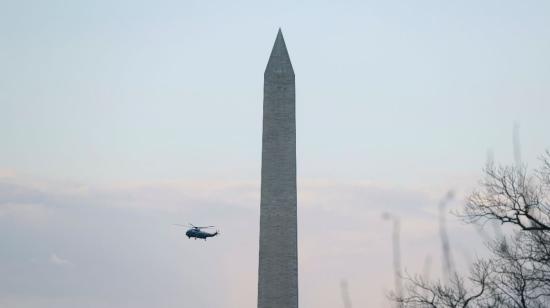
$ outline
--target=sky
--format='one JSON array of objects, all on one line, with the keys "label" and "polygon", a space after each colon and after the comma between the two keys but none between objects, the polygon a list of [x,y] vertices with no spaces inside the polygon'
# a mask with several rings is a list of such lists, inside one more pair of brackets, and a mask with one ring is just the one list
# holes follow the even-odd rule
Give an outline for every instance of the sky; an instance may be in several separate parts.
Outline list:
[{"label": "sky", "polygon": [[[513,164],[513,129],[518,126],[522,162],[534,169],[541,154],[549,148],[550,76],[550,2],[541,0],[389,1],[118,1],[0,0],[0,273],[0,306],[19,307],[254,307],[256,303],[263,72],[279,26],[283,31],[296,76],[300,306],[305,307],[343,307],[339,286],[346,279],[354,307],[390,307],[385,295],[393,288],[391,256],[391,223],[381,218],[385,212],[401,218],[403,266],[410,273],[428,273],[436,279],[441,273],[441,255],[437,222],[438,204],[450,190],[456,195],[447,206],[459,209],[481,178],[481,169],[489,157],[502,164]],[[449,232],[457,267],[466,270],[471,260],[485,251],[476,231],[449,214]],[[173,223],[216,224],[222,235],[207,242],[189,241]]]}]

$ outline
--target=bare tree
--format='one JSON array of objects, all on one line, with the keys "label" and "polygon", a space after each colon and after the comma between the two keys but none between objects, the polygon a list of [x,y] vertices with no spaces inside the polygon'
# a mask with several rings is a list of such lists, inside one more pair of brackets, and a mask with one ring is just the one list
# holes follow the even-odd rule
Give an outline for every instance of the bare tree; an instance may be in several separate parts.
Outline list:
[{"label": "bare tree", "polygon": [[550,153],[546,152],[542,159],[542,166],[529,175],[524,165],[504,166],[496,166],[489,162],[484,171],[485,176],[478,190],[471,194],[464,209],[459,215],[465,222],[482,225],[488,222],[494,222],[510,227],[511,231],[507,236],[499,236],[487,242],[487,246],[491,254],[488,258],[476,260],[468,277],[462,277],[455,272],[448,283],[437,281],[428,281],[418,276],[406,277],[406,292],[403,296],[392,295],[392,299],[406,307],[464,307],[487,308],[491,307],[516,308],[535,308],[550,307]]}]

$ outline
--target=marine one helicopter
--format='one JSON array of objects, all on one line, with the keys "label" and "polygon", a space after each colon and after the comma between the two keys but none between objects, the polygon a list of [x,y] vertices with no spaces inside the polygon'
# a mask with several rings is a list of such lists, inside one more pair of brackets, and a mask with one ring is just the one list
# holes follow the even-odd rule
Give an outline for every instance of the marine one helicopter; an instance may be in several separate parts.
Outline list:
[{"label": "marine one helicopter", "polygon": [[195,226],[194,225],[189,223],[189,226],[178,224],[174,224],[177,226],[190,227],[188,226],[192,227],[186,231],[186,236],[188,236],[188,238],[193,238],[197,239],[197,238],[206,240],[209,237],[213,237],[219,235],[219,231],[217,230],[213,233],[209,233],[201,230],[204,229],[212,228],[215,226],[203,226],[199,227]]}]

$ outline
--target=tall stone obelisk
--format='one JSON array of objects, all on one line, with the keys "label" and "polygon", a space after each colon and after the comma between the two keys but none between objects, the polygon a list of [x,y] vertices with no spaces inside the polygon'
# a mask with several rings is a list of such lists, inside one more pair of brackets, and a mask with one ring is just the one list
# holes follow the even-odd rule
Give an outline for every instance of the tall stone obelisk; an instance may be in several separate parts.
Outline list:
[{"label": "tall stone obelisk", "polygon": [[258,299],[258,308],[298,308],[297,226],[296,149],[295,100],[295,76],[281,30],[279,30],[264,75],[263,126],[262,152],[260,233],[259,256]]}]

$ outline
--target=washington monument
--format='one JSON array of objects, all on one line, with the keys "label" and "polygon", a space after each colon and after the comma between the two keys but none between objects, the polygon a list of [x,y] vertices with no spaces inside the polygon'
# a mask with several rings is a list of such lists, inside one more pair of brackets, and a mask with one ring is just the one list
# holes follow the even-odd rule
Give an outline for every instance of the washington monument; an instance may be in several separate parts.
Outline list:
[{"label": "washington monument", "polygon": [[262,150],[261,189],[258,295],[258,308],[298,308],[297,227],[296,148],[295,91],[295,76],[281,30],[279,29],[264,75],[263,124]]}]

